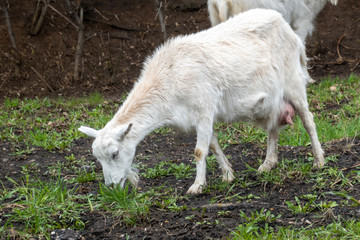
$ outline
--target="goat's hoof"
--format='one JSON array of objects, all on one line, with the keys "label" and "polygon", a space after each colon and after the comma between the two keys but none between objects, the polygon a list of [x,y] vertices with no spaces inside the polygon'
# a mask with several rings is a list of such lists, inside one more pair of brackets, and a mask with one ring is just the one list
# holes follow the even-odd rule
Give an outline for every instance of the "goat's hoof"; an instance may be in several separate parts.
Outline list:
[{"label": "goat's hoof", "polygon": [[313,166],[313,168],[320,169],[324,166],[324,161],[321,161],[317,160],[319,161],[314,161]]},{"label": "goat's hoof", "polygon": [[231,183],[235,178],[234,174],[233,176],[233,171],[227,171],[227,172],[223,174],[222,181],[223,182]]},{"label": "goat's hoof", "polygon": [[258,172],[261,173],[266,172],[270,172],[272,168],[273,168],[275,164],[269,163],[271,164],[267,163],[264,163],[258,168]]},{"label": "goat's hoof", "polygon": [[189,189],[188,188],[187,194],[201,194],[205,185],[197,184],[194,183]]}]

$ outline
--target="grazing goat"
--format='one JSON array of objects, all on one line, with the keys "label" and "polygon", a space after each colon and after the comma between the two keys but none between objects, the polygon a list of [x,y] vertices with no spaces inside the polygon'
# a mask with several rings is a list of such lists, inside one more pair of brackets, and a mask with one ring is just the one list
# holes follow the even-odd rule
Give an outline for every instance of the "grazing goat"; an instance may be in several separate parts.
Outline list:
[{"label": "grazing goat", "polygon": [[277,146],[279,131],[286,124],[292,124],[291,119],[297,111],[311,139],[314,157],[314,167],[322,167],[324,163],[323,151],[319,142],[313,117],[308,108],[306,85],[311,79],[307,71],[305,49],[301,41],[278,12],[272,10],[256,9],[248,11],[210,29],[194,34],[173,38],[157,49],[151,57],[146,60],[139,79],[123,104],[112,119],[100,130],[81,126],[79,130],[95,139],[92,146],[94,155],[102,164],[105,184],[118,183],[123,186],[126,179],[136,185],[138,181],[137,171],[131,167],[138,143],[148,134],[159,127],[168,126],[187,132],[195,131],[197,135],[195,151],[196,169],[196,178],[188,193],[201,193],[206,183],[206,159],[209,149],[214,153],[222,171],[222,180],[228,182],[234,180],[233,169],[219,146],[213,127],[215,122],[249,121],[267,130],[269,134],[266,158],[259,171],[270,171],[277,163]]},{"label": "grazing goat", "polygon": [[327,1],[331,2],[335,6],[339,0],[208,0],[208,10],[212,26],[214,26],[225,21],[229,18],[234,16],[239,13],[244,12],[251,9],[258,8],[272,9],[281,13],[286,21],[289,23],[292,28],[298,35],[304,44],[307,36],[310,36],[314,28],[313,23],[314,20],[318,14],[324,7]]}]

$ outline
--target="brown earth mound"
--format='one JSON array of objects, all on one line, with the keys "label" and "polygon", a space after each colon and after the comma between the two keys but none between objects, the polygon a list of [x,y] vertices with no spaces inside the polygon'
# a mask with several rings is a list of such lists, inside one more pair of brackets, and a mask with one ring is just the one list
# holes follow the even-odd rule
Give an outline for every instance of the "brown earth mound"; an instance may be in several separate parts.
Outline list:
[{"label": "brown earth mound", "polygon": [[[70,95],[76,95],[94,91],[98,91],[117,96],[122,92],[131,88],[139,73],[144,59],[158,46],[163,42],[163,38],[154,2],[146,0],[120,1],[81,1],[84,8],[84,42],[82,58],[80,65],[80,78],[75,82],[73,75],[77,37],[76,20],[64,1],[52,1],[48,9],[40,32],[36,35],[29,34],[32,19],[36,5],[36,1],[25,1],[15,0],[10,2],[8,10],[17,45],[17,50],[20,60],[20,77],[14,77],[16,61],[12,50],[4,14],[1,15],[0,40],[0,49],[1,53],[0,70],[1,78],[0,87],[0,96],[48,96],[61,94]],[[313,32],[319,41],[316,53],[309,48],[309,66],[311,75],[316,79],[326,76],[348,76],[351,72],[359,73],[360,34],[360,2],[356,0],[340,0],[338,6],[327,5],[317,18],[318,31]],[[196,32],[210,27],[205,0],[180,0],[168,1],[164,6],[164,13],[166,20],[166,29],[169,37]],[[308,46],[317,45],[310,38]]]}]

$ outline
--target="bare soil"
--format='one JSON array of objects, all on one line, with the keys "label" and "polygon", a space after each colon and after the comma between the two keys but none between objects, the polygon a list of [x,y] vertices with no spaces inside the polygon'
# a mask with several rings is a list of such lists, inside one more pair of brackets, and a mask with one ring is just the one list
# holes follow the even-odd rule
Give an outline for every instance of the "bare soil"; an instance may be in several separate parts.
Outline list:
[{"label": "bare soil", "polygon": [[[21,77],[14,78],[14,57],[4,16],[1,14],[0,37],[0,73],[1,77],[0,88],[0,96],[26,96],[77,95],[95,91],[103,92],[111,96],[118,96],[124,91],[128,91],[136,80],[141,69],[143,60],[158,46],[164,42],[156,12],[154,1],[143,0],[123,1],[82,1],[84,8],[85,39],[80,79],[75,82],[73,76],[75,53],[77,42],[77,30],[65,17],[76,24],[75,20],[63,1],[52,1],[51,6],[63,15],[61,15],[49,8],[40,33],[35,36],[29,35],[29,31],[35,6],[35,1],[25,1],[15,0],[10,3],[9,13],[17,44],[18,52],[21,58]],[[328,3],[317,19],[317,29],[308,42],[308,52],[310,72],[313,78],[317,80],[325,76],[348,76],[351,72],[360,73],[360,2],[356,0],[341,0],[336,7]],[[169,37],[197,32],[210,27],[206,5],[206,0],[172,0],[165,4],[166,29]]]},{"label": "bare soil", "polygon": [[[0,36],[0,97],[69,96],[81,96],[95,91],[103,93],[110,98],[115,98],[131,88],[140,72],[143,61],[163,40],[153,1],[144,0],[122,1],[82,1],[84,8],[85,40],[81,70],[81,78],[77,83],[73,79],[73,66],[77,34],[76,30],[64,17],[49,9],[40,34],[36,36],[29,35],[28,31],[35,5],[34,1],[13,0],[9,8],[9,13],[17,41],[18,51],[21,57],[21,78],[15,78],[13,56],[4,17],[1,15]],[[269,210],[276,215],[281,214],[281,219],[274,224],[281,226],[308,226],[309,222],[316,226],[325,225],[331,221],[331,217],[319,220],[317,212],[299,215],[295,219],[286,206],[285,201],[292,201],[295,196],[314,192],[313,185],[295,176],[287,176],[283,185],[271,184],[256,184],[246,188],[235,186],[240,195],[254,194],[267,196],[256,201],[235,201],[220,205],[209,205],[210,199],[227,193],[217,191],[190,197],[179,204],[188,206],[187,210],[178,212],[164,211],[153,206],[150,211],[150,219],[141,221],[134,228],[121,225],[120,221],[103,212],[90,212],[83,215],[83,221],[87,223],[85,229],[80,231],[69,230],[58,234],[78,239],[124,239],[127,233],[131,239],[221,239],[242,222],[238,210],[244,211],[248,215],[263,208]],[[340,0],[338,6],[327,5],[317,18],[317,26],[318,42],[309,41],[309,70],[313,78],[317,80],[327,76],[347,76],[351,73],[360,73],[360,2],[356,0]],[[178,163],[191,161],[195,142],[194,136],[178,134],[161,135],[154,134],[146,138],[138,147],[137,155],[151,155],[144,164],[152,166],[165,159]],[[60,152],[51,152],[38,148],[30,154],[13,156],[14,146],[8,142],[0,142],[0,179],[6,187],[11,186],[6,177],[16,179],[20,177],[21,166],[38,163],[37,175],[41,179],[49,178],[45,174],[47,167],[64,161],[68,153]],[[205,0],[166,1],[165,9],[167,33],[170,37],[196,32],[210,27]],[[337,163],[328,163],[343,170],[344,175],[349,174],[359,161],[360,147],[360,138],[327,143],[324,147],[327,155],[339,154]],[[266,147],[248,143],[244,144],[230,145],[224,154],[230,155],[235,172],[239,173],[247,169],[245,164],[258,168],[258,158],[264,159]],[[184,194],[195,178],[176,180],[173,176],[164,178],[140,180],[139,188],[144,191],[162,185],[176,188],[179,194]],[[78,158],[95,159],[89,154],[92,139],[77,139],[71,147],[71,152]],[[281,146],[279,158],[298,159],[311,151],[309,147]],[[356,209],[344,206],[335,209],[334,216],[360,218],[360,212]],[[74,22],[63,1],[52,1],[52,6]],[[84,184],[81,189],[82,194],[97,193],[99,182]],[[346,189],[355,199],[360,199],[359,185]],[[258,176],[243,172],[240,177],[255,183]],[[220,171],[207,173],[208,183],[220,177]],[[339,199],[339,196],[328,195],[325,200]],[[221,217],[217,215],[219,211],[230,211]],[[96,171],[101,172],[101,166],[97,165]],[[191,222],[185,217],[193,215]],[[216,220],[220,220],[224,225],[216,224]],[[335,188],[329,184],[329,191]],[[197,224],[205,221],[211,224]],[[315,52],[313,45],[318,46]],[[47,87],[44,81],[52,88]]]},{"label": "bare soil", "polygon": [[[236,199],[226,200],[211,204],[212,199],[223,199],[229,189],[217,190],[190,197],[177,202],[178,206],[188,206],[185,210],[175,211],[165,210],[155,205],[150,209],[149,218],[139,220],[135,226],[129,227],[122,224],[120,219],[101,210],[84,213],[82,219],[86,224],[85,229],[78,231],[70,229],[66,230],[53,229],[53,234],[61,239],[123,239],[128,236],[132,239],[221,239],[226,236],[244,221],[239,211],[244,211],[248,217],[255,211],[259,212],[263,209],[281,217],[269,225],[275,229],[281,226],[306,227],[313,227],[324,226],[332,222],[334,218],[339,219],[360,218],[360,212],[358,207],[346,206],[338,206],[330,211],[328,216],[318,209],[308,213],[302,213],[294,216],[287,206],[286,201],[294,202],[294,197],[309,194],[316,194],[317,190],[313,182],[309,182],[297,171],[288,174],[281,183],[258,182],[258,175],[253,172],[246,172],[246,164],[254,168],[259,167],[258,158],[264,159],[266,147],[249,143],[230,145],[225,151],[232,164],[237,177],[246,181],[249,187],[244,187],[239,184],[233,186],[232,194],[236,193],[244,197],[252,194],[262,198],[249,201]],[[161,161],[170,161],[174,163],[190,163],[195,142],[195,136],[171,133],[166,135],[156,134],[148,136],[138,147],[135,163],[141,163],[149,167],[153,167]],[[42,180],[47,180],[50,176],[46,172],[49,166],[55,166],[66,161],[65,157],[69,153],[49,152],[37,147],[32,153],[19,156],[13,156],[14,149],[12,145],[5,142],[0,142],[1,158],[0,180],[6,188],[11,188],[12,184],[5,178],[10,177],[18,180],[22,179],[21,166],[36,166],[31,173]],[[342,170],[344,177],[359,168],[360,139],[356,139],[336,141],[323,145],[327,156],[338,155],[338,162],[329,162],[327,166],[335,167]],[[138,186],[140,192],[145,192],[155,187],[171,188],[176,189],[177,194],[184,195],[195,179],[194,173],[191,178],[177,179],[173,176],[154,178],[141,178]],[[302,147],[280,146],[279,159],[287,158],[296,161],[308,161],[302,159],[311,152],[310,147]],[[92,139],[87,138],[76,140],[71,150],[76,159],[85,158],[91,161],[96,161],[88,151],[91,147]],[[323,192],[344,190],[356,199],[360,199],[360,183],[353,185],[345,185],[340,181],[328,182]],[[97,194],[99,187],[99,181],[94,181],[79,185],[78,194]],[[221,178],[221,170],[208,171],[207,180],[210,185]],[[323,202],[341,201],[343,197],[329,194],[321,197]],[[64,171],[61,177],[70,178],[75,173]],[[97,163],[95,172],[102,173],[101,165]],[[138,156],[151,156],[148,158],[142,158]],[[223,211],[224,215],[219,215],[219,211]]]}]

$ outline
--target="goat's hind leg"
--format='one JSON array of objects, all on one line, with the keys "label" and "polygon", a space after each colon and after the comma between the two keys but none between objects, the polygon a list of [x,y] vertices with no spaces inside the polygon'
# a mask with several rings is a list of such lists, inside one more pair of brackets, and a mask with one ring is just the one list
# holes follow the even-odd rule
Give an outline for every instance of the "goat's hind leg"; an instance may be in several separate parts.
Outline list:
[{"label": "goat's hind leg", "polygon": [[210,145],[210,150],[212,151],[216,158],[219,164],[222,171],[222,176],[223,174],[222,181],[225,182],[232,182],[235,178],[233,172],[234,174],[234,172],[231,165],[219,146],[217,138],[215,134],[213,134],[212,137]]},{"label": "goat's hind leg", "polygon": [[321,146],[316,130],[316,126],[313,118],[313,114],[309,111],[307,101],[300,103],[295,102],[293,104],[296,110],[299,115],[304,126],[311,140],[313,154],[314,156],[314,161],[313,166],[317,168],[320,168],[324,166],[324,152],[321,147]]}]

